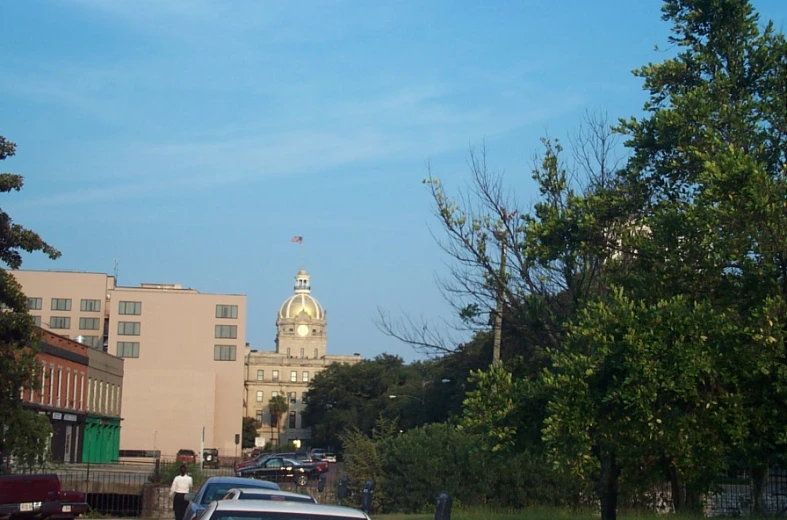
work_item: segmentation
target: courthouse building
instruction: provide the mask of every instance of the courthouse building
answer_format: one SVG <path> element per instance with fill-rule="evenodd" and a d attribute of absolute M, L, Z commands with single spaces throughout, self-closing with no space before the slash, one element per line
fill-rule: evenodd
<path fill-rule="evenodd" d="M 115 277 L 102 273 L 18 270 L 12 272 L 28 297 L 29 311 L 41 328 L 66 337 L 75 338 L 95 349 L 124 359 L 122 401 L 123 418 L 119 441 L 121 453 L 156 450 L 165 456 L 174 456 L 179 449 L 199 450 L 203 427 L 205 434 L 205 446 L 218 448 L 222 456 L 234 456 L 240 448 L 234 443 L 242 428 L 244 364 L 243 353 L 237 351 L 245 346 L 246 300 L 245 295 L 207 294 L 176 284 L 143 284 L 133 287 L 118 286 Z M 106 366 L 102 368 L 94 367 L 95 381 L 112 380 L 114 368 Z M 88 428 L 93 424 L 102 432 L 109 417 L 87 417 Z"/>
<path fill-rule="evenodd" d="M 360 354 L 346 355 L 328 355 L 327 350 L 327 313 L 311 292 L 310 275 L 302 268 L 295 276 L 294 294 L 285 300 L 280 309 L 276 321 L 277 333 L 274 351 L 253 351 L 247 344 L 245 356 L 246 374 L 245 380 L 246 394 L 245 400 L 246 416 L 257 418 L 263 425 L 258 434 L 258 442 L 284 445 L 289 442 L 307 440 L 310 436 L 310 429 L 303 426 L 302 414 L 310 380 L 314 375 L 333 363 L 355 364 L 361 360 Z M 285 397 L 290 408 L 279 424 L 270 413 L 269 400 L 278 394 Z"/>

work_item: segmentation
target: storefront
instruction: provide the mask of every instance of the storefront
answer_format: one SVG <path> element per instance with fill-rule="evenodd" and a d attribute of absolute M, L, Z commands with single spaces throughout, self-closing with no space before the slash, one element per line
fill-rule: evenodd
<path fill-rule="evenodd" d="M 82 462 L 89 463 L 112 463 L 117 462 L 119 455 L 120 425 L 121 418 L 116 417 L 92 415 L 88 415 L 85 422 L 83 447 L 82 450 Z"/>
<path fill-rule="evenodd" d="M 80 414 L 47 410 L 39 411 L 44 414 L 49 418 L 52 428 L 52 436 L 50 446 L 52 460 L 56 462 L 71 463 L 81 462 L 85 419 L 85 414 Z"/>

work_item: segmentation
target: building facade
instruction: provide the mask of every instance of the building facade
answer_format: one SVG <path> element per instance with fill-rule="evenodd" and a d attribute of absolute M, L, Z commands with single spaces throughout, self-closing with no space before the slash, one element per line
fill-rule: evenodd
<path fill-rule="evenodd" d="M 258 419 L 263 425 L 258 434 L 263 442 L 283 445 L 289 442 L 309 440 L 311 430 L 303 426 L 302 416 L 310 382 L 314 375 L 333 363 L 358 363 L 361 359 L 360 355 L 327 355 L 327 319 L 325 310 L 311 294 L 310 275 L 302 268 L 295 276 L 294 294 L 287 299 L 280 308 L 276 322 L 277 332 L 274 351 L 253 351 L 247 344 L 245 358 L 246 416 Z M 285 397 L 289 408 L 285 417 L 277 418 L 271 415 L 269 403 L 271 398 L 279 395 Z"/>
<path fill-rule="evenodd" d="M 87 414 L 85 418 L 85 425 L 82 455 L 82 462 L 97 463 L 106 463 L 115 462 L 119 459 L 121 424 L 121 415 L 124 371 L 124 360 L 94 348 L 88 348 L 88 386 L 91 390 L 95 387 L 94 398 L 88 400 Z"/>
<path fill-rule="evenodd" d="M 234 456 L 239 449 L 234 440 L 241 431 L 244 410 L 242 405 L 244 369 L 243 352 L 236 352 L 245 345 L 246 299 L 245 295 L 207 294 L 176 284 L 142 284 L 137 287 L 118 286 L 114 277 L 101 273 L 50 271 L 13 271 L 28 298 L 29 311 L 43 328 L 83 342 L 94 348 L 124 358 L 122 402 L 123 422 L 119 440 L 121 452 L 158 451 L 165 456 L 174 456 L 179 449 L 199 450 L 203 427 L 205 434 L 205 446 L 218 448 L 222 456 Z M 93 419 L 100 426 L 108 426 L 112 416 L 99 406 Z"/>

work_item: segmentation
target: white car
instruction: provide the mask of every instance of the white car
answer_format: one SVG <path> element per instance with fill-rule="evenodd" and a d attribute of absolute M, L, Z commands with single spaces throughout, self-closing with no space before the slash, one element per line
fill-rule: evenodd
<path fill-rule="evenodd" d="M 224 495 L 221 500 L 261 500 L 280 501 L 308 503 L 317 503 L 316 499 L 306 494 L 295 493 L 291 492 L 257 488 L 232 488 Z"/>
<path fill-rule="evenodd" d="M 359 510 L 341 506 L 325 505 L 286 501 L 256 500 L 222 500 L 211 503 L 205 510 L 199 520 L 343 520 L 371 520 L 367 514 Z"/>

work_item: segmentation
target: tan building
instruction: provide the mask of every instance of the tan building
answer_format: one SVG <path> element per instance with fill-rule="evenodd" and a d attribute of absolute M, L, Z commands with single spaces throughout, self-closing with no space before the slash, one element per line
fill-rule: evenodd
<path fill-rule="evenodd" d="M 174 284 L 142 284 L 138 287 L 117 286 L 115 278 L 102 273 L 50 271 L 14 271 L 15 276 L 27 294 L 30 312 L 44 329 L 72 338 L 125 359 L 122 400 L 123 420 L 120 442 L 121 452 L 158 450 L 165 456 L 174 456 L 179 449 L 199 450 L 203 427 L 205 432 L 205 447 L 217 447 L 223 456 L 234 456 L 239 450 L 234 438 L 241 433 L 243 410 L 243 353 L 237 350 L 245 344 L 246 296 L 240 295 L 205 294 Z"/>
<path fill-rule="evenodd" d="M 275 351 L 256 351 L 246 347 L 246 416 L 257 418 L 263 425 L 258 435 L 267 442 L 286 444 L 291 441 L 309 439 L 311 430 L 303 427 L 301 415 L 305 407 L 304 402 L 310 380 L 317 373 L 333 363 L 358 363 L 361 359 L 360 354 L 348 355 L 327 355 L 327 323 L 326 312 L 317 300 L 311 295 L 310 275 L 302 268 L 295 277 L 294 294 L 285 301 L 280 309 L 276 323 L 277 330 Z M 287 416 L 282 418 L 280 423 L 276 424 L 270 414 L 269 401 L 275 395 L 282 395 L 287 399 L 289 410 Z"/>

